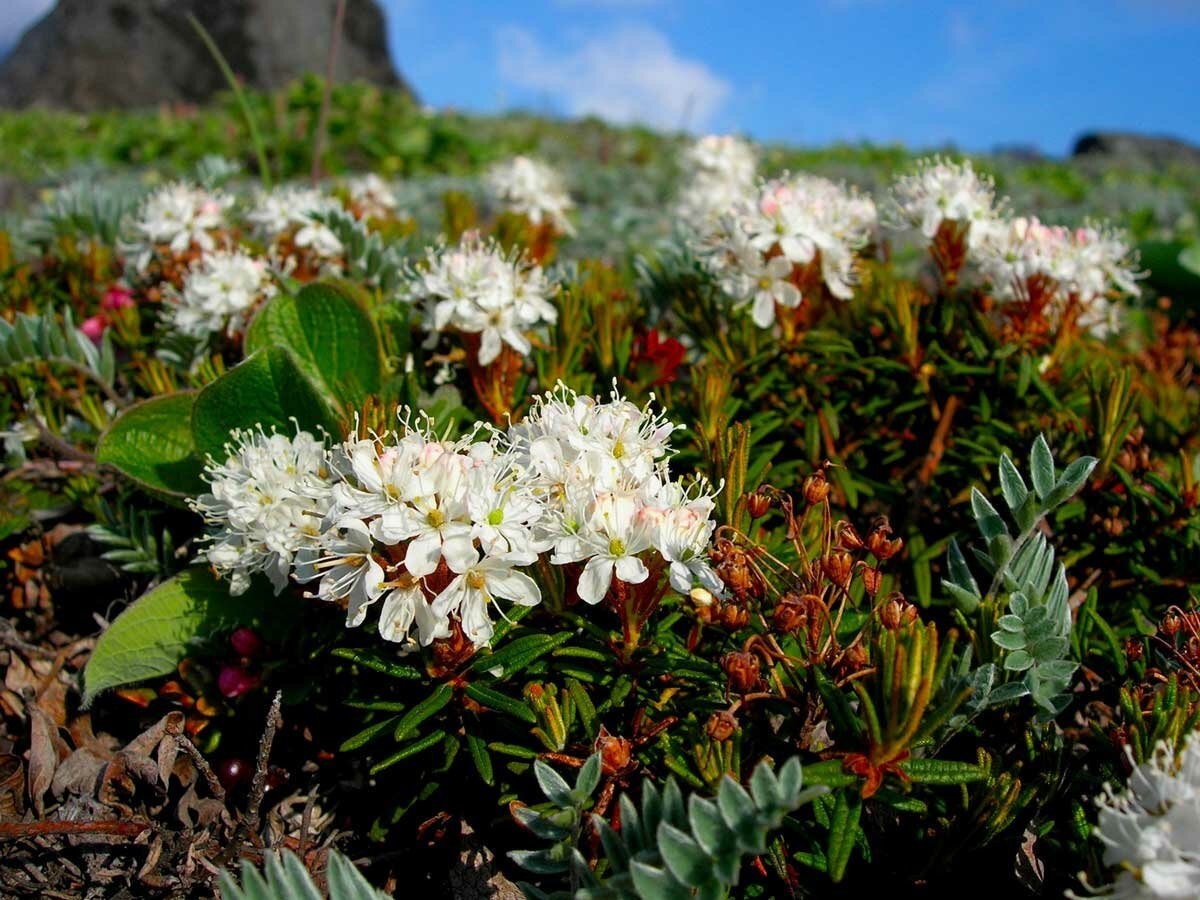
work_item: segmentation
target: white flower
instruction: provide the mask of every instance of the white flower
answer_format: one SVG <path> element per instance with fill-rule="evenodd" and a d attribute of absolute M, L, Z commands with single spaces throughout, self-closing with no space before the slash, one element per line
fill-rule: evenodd
<path fill-rule="evenodd" d="M 1105 895 L 1130 900 L 1179 900 L 1200 896 L 1200 741 L 1193 732 L 1177 760 L 1173 747 L 1160 743 L 1151 759 L 1134 767 L 1125 791 L 1117 795 L 1109 788 L 1098 800 L 1100 812 L 1096 835 L 1105 845 L 1104 864 L 1119 868 L 1114 882 L 1106 888 Z"/>
<path fill-rule="evenodd" d="M 944 222 L 950 222 L 965 228 L 967 245 L 971 247 L 1000 216 L 996 200 L 994 183 L 990 177 L 976 173 L 969 159 L 958 164 L 938 157 L 919 160 L 915 171 L 898 179 L 892 188 L 886 215 L 889 225 L 898 230 L 911 230 L 920 233 L 927 241 L 934 238 Z"/>
<path fill-rule="evenodd" d="M 1115 329 L 1120 309 L 1113 301 L 1114 296 L 1138 294 L 1136 262 L 1133 250 L 1122 234 L 1109 228 L 1092 224 L 1074 230 L 1061 226 L 1048 226 L 1033 218 L 1018 217 L 991 231 L 972 250 L 979 277 L 995 298 L 1003 302 L 1029 302 L 1036 299 L 1057 324 L 1066 312 L 1075 312 L 1079 326 L 1100 338 Z"/>
<path fill-rule="evenodd" d="M 210 459 L 205 472 L 211 490 L 189 504 L 210 524 L 216 526 L 204 554 L 215 570 L 231 579 L 231 592 L 236 595 L 248 589 L 253 573 L 265 572 L 278 593 L 285 586 L 297 551 L 315 545 L 332 498 L 324 445 L 303 430 L 291 438 L 277 433 L 266 434 L 261 430 L 233 433 L 227 459 L 221 462 Z"/>
<path fill-rule="evenodd" d="M 577 587 L 579 598 L 590 604 L 599 603 L 609 591 L 613 576 L 628 584 L 640 584 L 649 577 L 649 569 L 637 555 L 651 546 L 650 536 L 646 521 L 639 516 L 640 508 L 635 497 L 605 494 L 596 499 L 586 524 L 577 535 L 559 542 L 551 561 L 556 564 L 587 560 Z"/>
<path fill-rule="evenodd" d="M 487 609 L 498 597 L 524 606 L 535 606 L 541 602 L 540 589 L 530 577 L 516 570 L 512 559 L 502 556 L 491 556 L 469 561 L 459 560 L 449 565 L 457 575 L 436 598 L 432 605 L 433 615 L 440 617 L 455 614 L 460 618 L 464 633 L 477 645 L 487 644 L 494 630 Z"/>
<path fill-rule="evenodd" d="M 309 251 L 319 260 L 330 263 L 343 256 L 344 248 L 340 240 L 328 226 L 318 220 L 317 216 L 342 210 L 336 199 L 315 189 L 296 186 L 283 186 L 268 192 L 260 192 L 246 218 L 259 237 L 276 248 L 281 240 L 289 238 L 296 247 Z M 280 262 L 286 266 L 295 264 L 295 260 L 285 259 Z"/>
<path fill-rule="evenodd" d="M 388 217 L 397 207 L 397 201 L 394 193 L 384 180 L 373 172 L 362 176 L 350 179 L 347 183 L 347 188 L 354 211 L 360 218 L 381 219 Z"/>
<path fill-rule="evenodd" d="M 143 202 L 129 224 L 131 238 L 126 248 L 136 255 L 136 265 L 139 271 L 144 271 L 159 246 L 166 246 L 172 254 L 182 254 L 194 246 L 202 251 L 211 251 L 216 245 L 215 232 L 226 227 L 226 212 L 233 200 L 222 193 L 208 191 L 183 181 L 168 184 L 152 192 Z"/>
<path fill-rule="evenodd" d="M 773 302 L 798 306 L 797 295 L 779 286 L 784 279 L 783 266 L 790 263 L 791 272 L 799 271 L 819 260 L 820 274 L 828 292 L 841 300 L 852 297 L 858 254 L 869 242 L 876 223 L 876 209 L 870 199 L 845 186 L 815 176 L 797 175 L 763 182 L 758 188 L 746 192 L 722 215 L 706 223 L 692 243 L 738 307 L 751 306 L 756 323 L 768 328 L 774 321 Z M 763 277 L 769 277 L 773 285 L 764 294 Z M 764 270 L 772 266 L 774 271 L 764 276 Z"/>
<path fill-rule="evenodd" d="M 512 212 L 524 215 L 535 225 L 549 224 L 561 234 L 572 234 L 573 230 L 567 215 L 573 205 L 558 173 L 544 163 L 521 155 L 507 161 L 495 164 L 487 171 L 487 181 L 491 190 L 505 207 Z"/>
<path fill-rule="evenodd" d="M 423 267 L 411 275 L 405 298 L 420 307 L 425 329 L 432 334 L 450 330 L 479 336 L 478 364 L 489 365 L 500 355 L 503 346 L 507 345 L 525 356 L 531 348 L 527 333 L 557 320 L 557 311 L 549 301 L 552 291 L 541 269 L 504 253 L 494 242 L 484 242 L 476 236 L 467 236 L 454 248 L 432 248 L 427 252 Z"/>
<path fill-rule="evenodd" d="M 357 627 L 364 621 L 368 606 L 382 595 L 384 588 L 384 571 L 373 556 L 374 546 L 369 530 L 359 519 L 347 518 L 338 521 L 323 534 L 317 548 L 303 548 L 297 555 L 296 578 L 301 583 L 320 580 L 317 596 L 326 601 L 347 603 L 346 627 Z"/>
<path fill-rule="evenodd" d="M 175 330 L 196 338 L 206 338 L 210 335 L 223 332 L 232 336 L 243 329 L 251 312 L 263 301 L 274 295 L 275 288 L 268 274 L 265 262 L 239 250 L 219 250 L 207 254 L 194 262 L 184 278 L 182 291 L 167 291 L 166 318 Z"/>
<path fill-rule="evenodd" d="M 385 640 L 406 644 L 411 641 L 410 633 L 413 625 L 417 626 L 419 646 L 428 646 L 435 639 L 447 637 L 452 634 L 448 617 L 435 614 L 422 588 L 419 580 L 408 578 L 395 586 L 384 596 L 380 611 L 379 633 Z"/>
<path fill-rule="evenodd" d="M 744 196 L 753 189 L 756 170 L 755 152 L 749 144 L 735 137 L 711 135 L 702 138 L 687 147 L 681 155 L 680 163 L 686 179 L 676 207 L 676 214 L 684 228 L 697 229 L 726 213 Z"/>

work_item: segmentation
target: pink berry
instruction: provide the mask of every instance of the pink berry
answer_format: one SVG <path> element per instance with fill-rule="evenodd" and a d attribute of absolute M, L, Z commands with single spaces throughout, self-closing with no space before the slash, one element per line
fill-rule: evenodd
<path fill-rule="evenodd" d="M 257 657 L 262 650 L 263 644 L 261 638 L 253 629 L 246 627 L 239 627 L 231 634 L 230 643 L 235 653 L 240 657 L 251 658 Z"/>
<path fill-rule="evenodd" d="M 228 699 L 233 699 L 251 690 L 258 685 L 260 678 L 241 668 L 227 665 L 222 667 L 218 677 L 218 687 L 222 695 Z"/>

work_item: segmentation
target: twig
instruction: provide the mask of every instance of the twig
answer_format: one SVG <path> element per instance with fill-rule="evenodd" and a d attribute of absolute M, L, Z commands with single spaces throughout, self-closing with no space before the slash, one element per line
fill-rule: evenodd
<path fill-rule="evenodd" d="M 321 176 L 321 159 L 325 144 L 336 58 L 346 11 L 346 0 L 339 0 L 336 10 L 326 64 L 326 73 L 316 131 L 314 137 L 311 167 L 311 181 L 316 186 Z"/>
<path fill-rule="evenodd" d="M 242 833 L 256 834 L 260 821 L 260 808 L 265 791 L 269 759 L 274 738 L 281 721 L 280 709 L 282 696 L 281 691 L 277 691 L 272 701 L 259 747 L 255 773 L 251 785 L 246 815 L 239 829 Z"/>
<path fill-rule="evenodd" d="M 123 820 L 107 820 L 82 822 L 62 821 L 39 821 L 23 823 L 0 823 L 0 840 L 11 840 L 48 835 L 100 833 L 126 837 L 136 837 L 150 827 L 147 823 Z"/>
<path fill-rule="evenodd" d="M 35 415 L 31 417 L 38 434 L 39 440 L 50 449 L 55 451 L 63 458 L 82 462 L 95 463 L 95 457 L 91 454 L 74 446 L 49 430 L 46 425 L 41 422 L 39 416 Z"/>
<path fill-rule="evenodd" d="M 168 732 L 175 741 L 177 746 L 184 751 L 205 779 L 210 791 L 216 799 L 223 802 L 225 798 L 225 790 L 206 759 L 190 739 L 186 733 L 168 725 Z"/>
<path fill-rule="evenodd" d="M 960 402 L 958 395 L 952 395 L 947 401 L 938 422 L 926 457 L 918 475 L 918 480 L 921 485 L 928 485 L 934 476 L 946 448 L 945 443 L 952 422 Z"/>

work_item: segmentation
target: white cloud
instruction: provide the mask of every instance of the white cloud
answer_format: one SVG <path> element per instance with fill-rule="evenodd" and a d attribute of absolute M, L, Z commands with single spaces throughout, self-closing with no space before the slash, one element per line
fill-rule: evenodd
<path fill-rule="evenodd" d="M 594 35 L 574 49 L 544 48 L 530 31 L 511 25 L 497 33 L 499 73 L 511 85 L 542 92 L 559 101 L 570 115 L 596 115 L 617 123 L 637 122 L 665 129 L 706 127 L 731 93 L 731 85 L 701 62 L 680 56 L 662 33 L 646 25 L 624 25 L 606 33 Z"/>
<path fill-rule="evenodd" d="M 55 0 L 3 0 L 0 4 L 0 47 L 4 47 L 15 43 L 26 28 L 43 15 L 54 5 Z"/>

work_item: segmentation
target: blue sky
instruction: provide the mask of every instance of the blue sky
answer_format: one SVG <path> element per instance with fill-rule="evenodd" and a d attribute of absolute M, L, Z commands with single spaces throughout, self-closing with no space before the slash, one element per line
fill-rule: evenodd
<path fill-rule="evenodd" d="M 1025 144 L 1064 154 L 1083 130 L 1105 128 L 1169 134 L 1200 142 L 1200 0 L 994 0 L 974 3 L 903 0 L 527 0 L 384 0 L 393 57 L 423 100 L 433 106 L 492 112 L 514 107 L 565 115 L 593 113 L 613 119 L 697 131 L 738 131 L 760 139 L 812 144 L 865 140 L 933 147 L 949 144 L 980 151 L 1002 144 Z M 0 46 L 51 0 L 0 0 Z"/>

